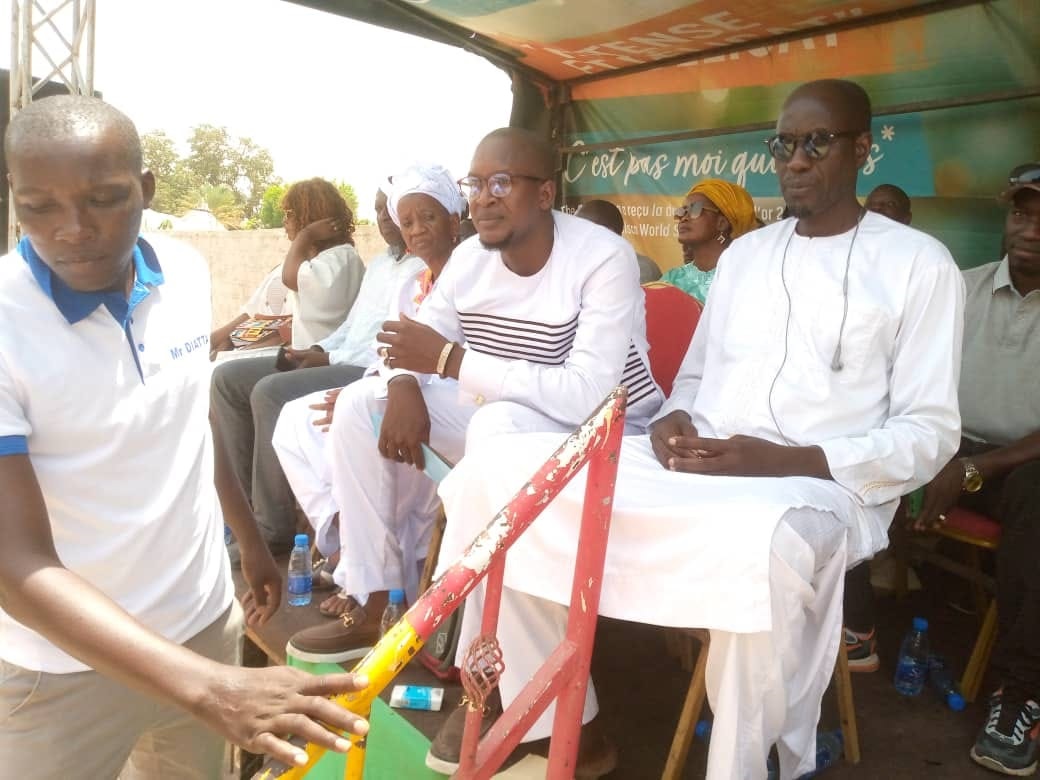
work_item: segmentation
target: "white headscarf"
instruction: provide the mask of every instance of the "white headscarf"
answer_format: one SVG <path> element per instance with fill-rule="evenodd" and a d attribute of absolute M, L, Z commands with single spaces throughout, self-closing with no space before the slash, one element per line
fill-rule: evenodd
<path fill-rule="evenodd" d="M 399 226 L 398 205 L 401 199 L 407 195 L 417 193 L 423 193 L 435 199 L 451 214 L 463 215 L 465 201 L 458 185 L 449 171 L 441 165 L 416 163 L 392 177 L 392 182 L 388 196 L 388 210 L 393 222 Z"/>

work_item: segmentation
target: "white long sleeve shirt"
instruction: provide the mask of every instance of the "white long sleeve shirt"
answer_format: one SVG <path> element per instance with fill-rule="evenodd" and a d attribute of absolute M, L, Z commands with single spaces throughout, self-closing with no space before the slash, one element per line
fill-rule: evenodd
<path fill-rule="evenodd" d="M 369 261 L 355 301 L 346 318 L 338 328 L 318 343 L 329 355 L 330 363 L 334 365 L 349 365 L 367 367 L 376 359 L 375 346 L 375 337 L 384 321 L 392 298 L 406 280 L 425 268 L 425 264 L 417 256 L 406 254 L 397 259 L 387 251 Z"/>
<path fill-rule="evenodd" d="M 537 410 L 562 423 L 575 426 L 584 420 L 616 385 L 625 384 L 629 390 L 628 422 L 646 420 L 658 408 L 662 397 L 648 370 L 644 298 L 638 279 L 638 268 L 632 247 L 624 239 L 589 221 L 554 211 L 555 228 L 554 245 L 546 265 L 533 276 L 522 277 L 507 269 L 498 251 L 485 249 L 475 237 L 459 246 L 418 313 L 418 319 L 467 349 L 460 371 L 460 393 L 478 404 L 501 400 L 516 402 Z"/>
<path fill-rule="evenodd" d="M 823 449 L 832 475 L 862 509 L 850 533 L 850 559 L 882 550 L 897 499 L 929 481 L 957 450 L 960 432 L 957 392 L 963 329 L 964 283 L 946 247 L 929 235 L 868 212 L 863 218 L 850 253 L 847 316 L 843 327 L 843 281 L 853 230 L 833 237 L 809 238 L 796 235 L 794 218 L 750 233 L 735 241 L 721 257 L 712 291 L 669 398 L 658 417 L 679 409 L 687 411 L 701 436 L 724 438 L 742 434 L 799 446 L 818 445 Z M 841 371 L 831 368 L 841 334 Z"/>

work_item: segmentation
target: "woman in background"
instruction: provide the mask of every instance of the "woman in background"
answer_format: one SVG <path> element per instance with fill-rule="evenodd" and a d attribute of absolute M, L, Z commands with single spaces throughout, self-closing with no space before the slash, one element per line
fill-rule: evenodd
<path fill-rule="evenodd" d="M 661 277 L 661 281 L 678 287 L 704 303 L 714 276 L 719 257 L 733 240 L 756 227 L 756 218 L 753 200 L 744 187 L 719 179 L 707 179 L 697 184 L 687 193 L 684 205 L 675 210 L 675 218 L 678 222 L 678 239 L 683 248 L 684 259 L 691 257 L 684 265 L 670 270 Z"/>
<path fill-rule="evenodd" d="M 330 182 L 319 178 L 294 183 L 284 195 L 280 205 L 285 214 L 284 227 L 291 244 L 285 259 L 267 275 L 236 318 L 210 333 L 211 359 L 218 353 L 235 349 L 231 334 L 244 323 L 256 317 L 292 316 L 292 347 L 306 349 L 329 334 L 345 320 L 356 298 L 364 273 L 364 265 L 353 245 L 354 222 L 352 213 L 344 198 Z M 265 337 L 255 346 L 279 346 L 286 342 Z"/>
<path fill-rule="evenodd" d="M 292 347 L 305 350 L 333 332 L 346 318 L 358 293 L 364 273 L 364 265 L 353 245 L 354 217 L 345 200 L 333 184 L 321 178 L 312 178 L 292 185 L 282 198 L 281 207 L 285 215 L 284 226 L 291 245 L 282 265 L 281 279 L 288 291 L 293 312 Z"/>

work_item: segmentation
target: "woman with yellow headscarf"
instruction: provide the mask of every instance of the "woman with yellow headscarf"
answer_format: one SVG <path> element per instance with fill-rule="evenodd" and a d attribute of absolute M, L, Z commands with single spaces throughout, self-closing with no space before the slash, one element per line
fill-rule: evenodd
<path fill-rule="evenodd" d="M 678 287 L 702 302 L 706 299 L 719 257 L 734 239 L 755 228 L 757 224 L 754 206 L 751 196 L 743 187 L 720 179 L 708 179 L 700 182 L 690 189 L 682 206 L 675 211 L 679 242 L 683 247 L 684 258 L 688 258 L 685 265 L 668 271 L 660 280 Z"/>

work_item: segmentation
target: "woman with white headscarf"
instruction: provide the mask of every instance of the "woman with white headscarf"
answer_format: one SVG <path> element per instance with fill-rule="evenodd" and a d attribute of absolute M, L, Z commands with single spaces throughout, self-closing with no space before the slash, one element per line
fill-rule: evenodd
<path fill-rule="evenodd" d="M 459 240 L 460 220 L 465 202 L 453 176 L 442 166 L 431 164 L 414 164 L 392 177 L 392 185 L 386 189 L 388 213 L 400 230 L 408 251 L 422 259 L 426 267 L 404 283 L 392 301 L 388 319 L 416 316 L 422 302 L 434 287 Z M 288 403 L 283 409 L 274 432 L 273 445 L 298 502 L 315 530 L 316 543 L 322 555 L 332 556 L 350 539 L 349 523 L 334 523 L 339 513 L 332 492 L 332 479 L 326 453 L 326 435 L 341 388 L 312 394 Z M 429 529 L 411 529 L 403 535 L 403 549 L 393 551 L 402 561 L 402 587 L 414 592 L 416 581 L 415 566 L 403 565 L 425 555 Z M 319 605 L 322 613 L 333 618 L 346 614 L 378 623 L 382 610 L 382 603 L 366 609 L 338 590 Z M 293 652 L 306 655 L 311 644 L 304 636 Z M 377 360 L 366 375 L 381 373 L 385 366 Z M 430 381 L 444 381 L 434 376 Z"/>

